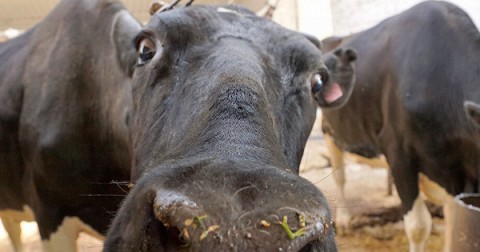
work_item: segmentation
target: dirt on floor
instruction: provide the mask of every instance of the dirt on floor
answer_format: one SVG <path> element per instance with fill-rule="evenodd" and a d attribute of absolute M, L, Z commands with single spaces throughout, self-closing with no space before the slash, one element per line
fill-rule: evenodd
<path fill-rule="evenodd" d="M 336 206 L 336 200 L 337 194 L 332 174 L 332 169 L 329 165 L 324 139 L 320 129 L 320 117 L 319 115 L 307 145 L 301 167 L 301 175 L 319 187 L 330 204 L 333 211 L 337 207 L 348 207 L 354 216 L 352 223 L 354 229 L 352 233 L 347 235 L 337 236 L 337 245 L 340 252 L 387 252 L 408 251 L 408 241 L 403 231 L 403 225 L 399 208 L 400 201 L 394 189 L 391 196 L 387 196 L 387 169 L 375 169 L 363 164 L 359 164 L 346 160 L 346 187 L 345 191 L 348 202 L 346 206 Z M 22 223 L 22 237 L 25 244 L 25 251 L 41 252 L 41 245 L 36 223 Z M 442 218 L 435 217 L 432 234 L 427 243 L 426 251 L 442 251 L 444 222 Z M 94 252 L 101 251 L 102 242 L 83 233 L 77 243 L 81 252 Z M 0 223 L 0 251 L 5 252 L 13 251 L 7 236 Z M 434 216 L 441 216 L 437 208 L 432 207 L 430 211 L 435 212 Z"/>

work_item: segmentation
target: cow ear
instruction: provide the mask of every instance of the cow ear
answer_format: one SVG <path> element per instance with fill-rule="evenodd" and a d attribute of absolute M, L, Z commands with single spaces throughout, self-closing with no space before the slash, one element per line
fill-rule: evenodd
<path fill-rule="evenodd" d="M 342 57 L 343 53 L 344 55 L 343 48 L 339 48 L 335 50 L 333 54 L 337 56 L 338 57 Z"/>
<path fill-rule="evenodd" d="M 150 4 L 149 13 L 151 15 L 153 15 L 159 10 L 166 5 L 165 4 L 164 2 L 152 2 L 151 6 Z"/>
<path fill-rule="evenodd" d="M 136 61 L 137 57 L 137 52 L 134 45 L 133 41 L 135 37 L 141 29 L 141 25 L 129 12 L 125 10 L 118 13 L 116 18 L 113 24 L 112 39 L 115 45 L 117 60 L 121 68 L 127 76 L 132 76 Z"/>
<path fill-rule="evenodd" d="M 356 51 L 350 48 L 345 48 L 347 49 L 342 48 L 338 48 L 332 53 L 335 55 L 339 58 L 341 59 L 341 60 L 344 64 L 348 64 L 356 60 L 357 59 L 357 55 Z"/>
<path fill-rule="evenodd" d="M 357 54 L 355 50 L 350 48 L 347 48 L 345 52 L 345 56 L 349 63 L 350 62 L 355 61 L 357 58 Z"/>
<path fill-rule="evenodd" d="M 338 47 L 343 40 L 343 38 L 342 37 L 332 36 L 322 40 L 321 42 L 323 45 L 322 52 L 325 53 L 329 52 Z"/>
<path fill-rule="evenodd" d="M 464 108 L 468 118 L 478 127 L 480 128 L 480 104 L 470 101 L 465 101 L 464 104 Z"/>

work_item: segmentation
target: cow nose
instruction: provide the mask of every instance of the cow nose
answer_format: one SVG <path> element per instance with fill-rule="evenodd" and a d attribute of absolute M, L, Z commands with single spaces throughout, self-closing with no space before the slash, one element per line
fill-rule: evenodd
<path fill-rule="evenodd" d="M 229 251 L 233 250 L 244 251 L 260 250 L 269 251 L 317 251 L 318 245 L 331 229 L 332 225 L 329 213 L 324 204 L 320 203 L 316 188 L 292 174 L 276 173 L 269 173 L 274 178 L 269 182 L 262 179 L 254 180 L 261 175 L 250 172 L 242 175 L 243 179 L 222 180 L 214 178 L 225 175 L 225 172 L 217 174 L 208 171 L 208 178 L 204 179 L 197 175 L 197 180 L 193 183 L 170 187 L 163 186 L 156 189 L 152 213 L 154 221 L 150 224 L 146 240 L 155 242 L 147 242 L 149 248 L 145 251 L 155 251 L 155 244 L 168 251 L 186 248 L 190 251 Z"/>
<path fill-rule="evenodd" d="M 176 251 L 180 250 L 197 251 L 336 251 L 330 211 L 325 199 L 315 186 L 297 175 L 283 169 L 246 162 L 240 164 L 233 161 L 224 162 L 207 162 L 196 165 L 174 166 L 153 172 L 139 180 L 121 208 L 133 214 L 116 219 L 109 231 L 110 238 L 105 242 L 105 251 Z"/>
<path fill-rule="evenodd" d="M 256 216 L 252 218 L 248 217 L 252 212 L 246 212 L 235 218 L 230 219 L 238 223 L 230 223 L 224 221 L 230 217 L 220 214 L 225 217 L 220 219 L 216 217 L 218 213 L 211 213 L 183 194 L 166 190 L 158 190 L 154 202 L 153 211 L 157 222 L 156 227 L 150 227 L 148 240 L 154 240 L 162 236 L 162 241 L 158 242 L 162 249 L 175 250 L 183 247 L 191 251 L 205 251 L 212 249 L 243 250 L 258 247 L 265 250 L 288 251 L 315 251 L 315 242 L 319 242 L 326 234 L 328 230 L 332 225 L 331 221 L 293 208 L 286 207 L 270 214 L 265 213 L 262 217 Z M 154 244 L 150 244 L 147 251 L 153 251 L 157 249 Z M 236 206 L 230 206 L 233 210 Z M 223 211 L 220 206 L 219 212 Z"/>

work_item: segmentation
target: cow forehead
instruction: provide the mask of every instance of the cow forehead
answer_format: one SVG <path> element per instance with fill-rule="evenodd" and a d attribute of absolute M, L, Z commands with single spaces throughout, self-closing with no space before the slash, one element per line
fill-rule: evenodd
<path fill-rule="evenodd" d="M 234 6 L 229 7 L 194 5 L 187 7 L 179 8 L 168 11 L 156 13 L 151 19 L 149 23 L 155 26 L 159 25 L 163 25 L 169 28 L 190 28 L 190 32 L 200 32 L 213 31 L 221 29 L 225 29 L 229 26 L 233 24 L 238 28 L 256 27 L 258 22 L 266 22 L 266 20 L 260 18 L 246 9 Z"/>
<path fill-rule="evenodd" d="M 298 33 L 287 29 L 269 20 L 257 16 L 246 9 L 236 6 L 212 6 L 194 5 L 188 7 L 180 8 L 155 14 L 151 19 L 147 25 L 148 29 L 156 31 L 167 40 L 197 43 L 207 40 L 215 40 L 222 37 L 235 37 L 260 44 L 264 48 L 277 47 L 276 51 L 280 51 L 283 48 L 289 50 L 293 47 L 302 48 L 310 54 L 317 54 L 316 49 L 305 37 Z"/>

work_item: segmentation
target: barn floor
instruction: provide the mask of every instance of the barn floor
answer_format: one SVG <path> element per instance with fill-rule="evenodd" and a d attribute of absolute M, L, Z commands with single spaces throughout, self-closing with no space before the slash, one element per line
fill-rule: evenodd
<path fill-rule="evenodd" d="M 387 196 L 387 171 L 383 169 L 373 169 L 368 166 L 347 161 L 346 176 L 347 176 L 346 193 L 349 200 L 348 207 L 354 215 L 355 230 L 351 235 L 337 236 L 337 244 L 340 252 L 391 252 L 408 251 L 408 241 L 403 232 L 403 222 L 394 220 L 400 220 L 398 209 L 400 202 L 394 190 L 393 196 Z M 331 175 L 332 171 L 330 167 L 324 168 L 327 164 L 327 160 L 320 155 L 326 151 L 320 128 L 320 116 L 316 123 L 306 149 L 301 167 L 301 175 L 317 185 L 322 191 L 327 199 L 331 203 L 332 209 L 336 207 L 335 202 L 336 193 L 334 181 Z M 22 223 L 23 235 L 26 251 L 38 252 L 42 250 L 37 229 L 35 223 Z M 427 243 L 427 251 L 441 251 L 443 244 L 443 220 L 435 217 L 432 235 Z M 86 235 L 81 235 L 78 244 L 81 252 L 92 252 L 101 251 L 102 242 Z M 4 229 L 0 223 L 0 252 L 13 252 Z"/>

